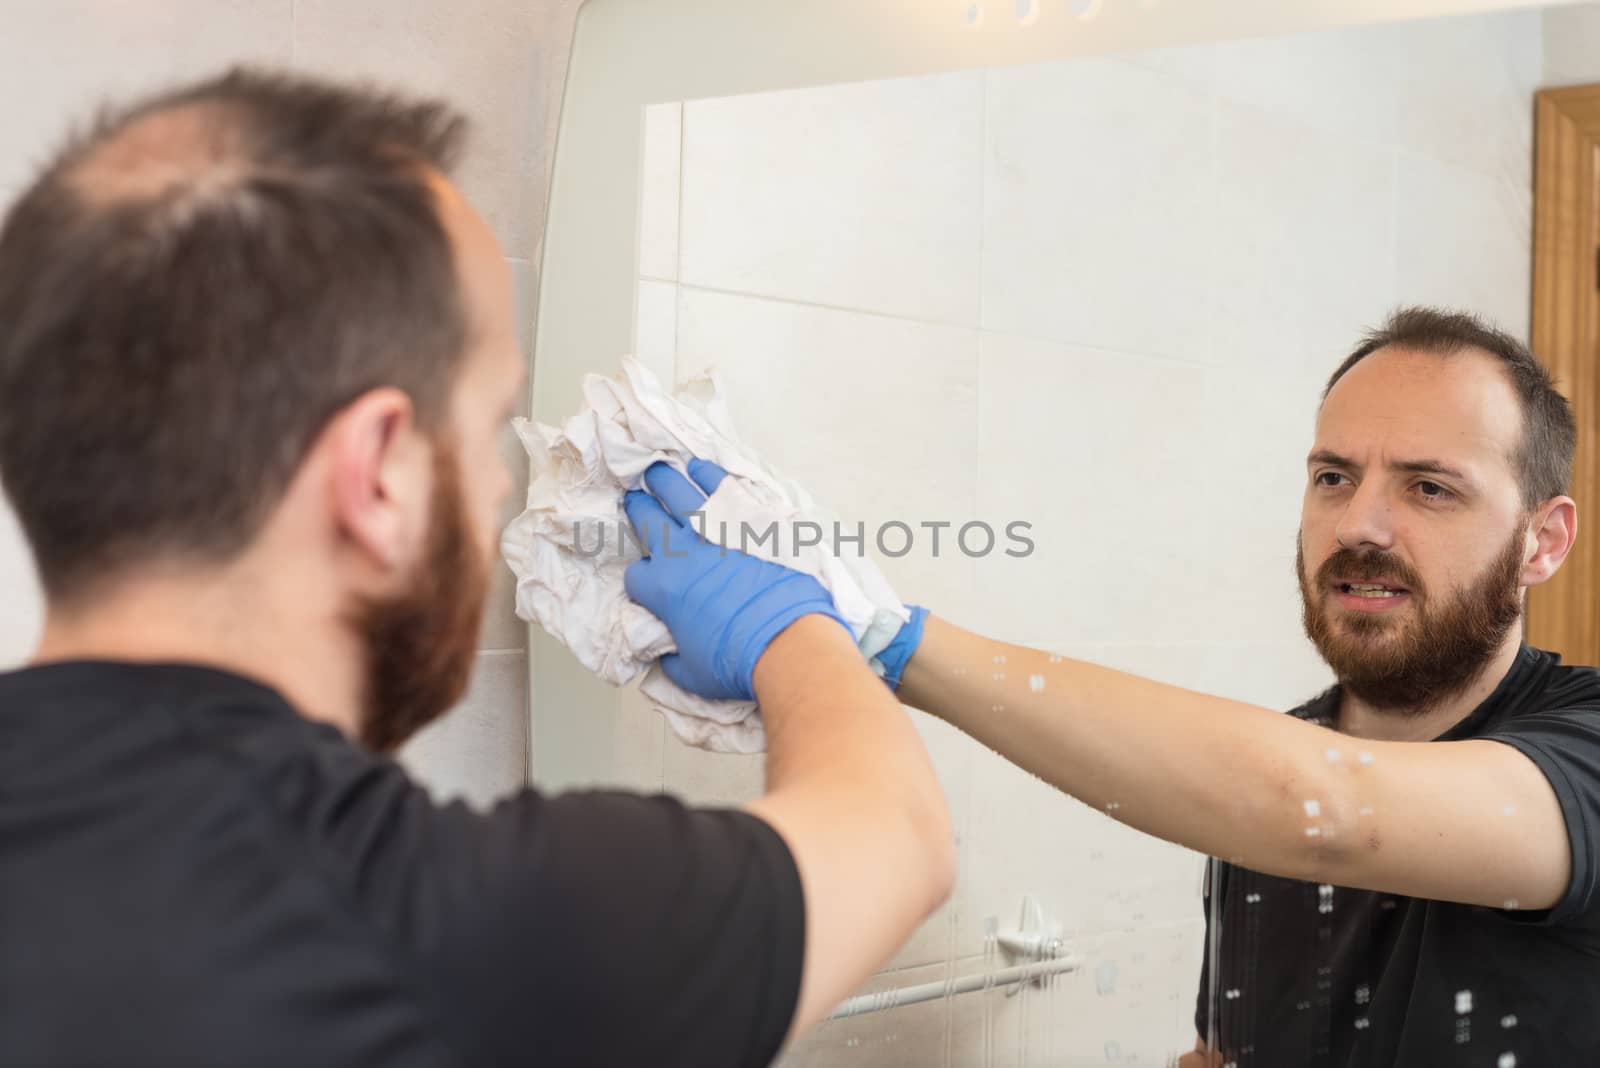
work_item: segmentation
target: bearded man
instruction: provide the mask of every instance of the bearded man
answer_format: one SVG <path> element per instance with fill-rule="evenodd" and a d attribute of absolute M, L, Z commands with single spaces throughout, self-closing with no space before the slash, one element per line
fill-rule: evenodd
<path fill-rule="evenodd" d="M 944 801 L 913 724 L 863 661 L 824 588 L 807 575 L 736 553 L 697 556 L 691 612 L 665 610 L 685 673 L 716 677 L 722 696 L 760 700 L 769 732 L 768 791 L 742 810 L 700 810 L 666 797 L 519 790 L 486 814 L 437 804 L 387 755 L 461 696 L 473 661 L 500 503 L 512 486 L 496 445 L 525 383 L 507 264 L 489 227 L 447 175 L 464 146 L 465 123 L 445 103 L 247 69 L 129 103 L 72 140 L 21 195 L 0 227 L 0 465 L 49 601 L 43 638 L 28 667 L 0 676 L 0 1065 L 763 1065 L 883 962 L 949 890 L 954 852 Z"/>
<path fill-rule="evenodd" d="M 1325 389 L 1308 464 L 1297 555 L 1306 630 L 1339 681 L 1332 689 L 1287 715 L 986 639 L 917 610 L 883 661 L 904 702 L 936 714 L 1062 790 L 1136 828 L 1211 855 L 1209 952 L 1195 1019 L 1201 1039 L 1182 1062 L 1246 1068 L 1600 1064 L 1600 1033 L 1591 1016 L 1600 999 L 1600 673 L 1522 643 L 1524 591 L 1550 579 L 1569 552 L 1576 534 L 1576 506 L 1567 493 L 1577 432 L 1567 402 L 1523 344 L 1469 316 L 1416 308 L 1401 311 L 1351 353 Z"/>

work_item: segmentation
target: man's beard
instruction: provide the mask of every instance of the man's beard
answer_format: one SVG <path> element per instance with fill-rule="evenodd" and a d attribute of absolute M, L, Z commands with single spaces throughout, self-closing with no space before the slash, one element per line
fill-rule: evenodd
<path fill-rule="evenodd" d="M 455 450 L 443 441 L 435 447 L 430 525 L 424 549 L 407 588 L 394 596 L 360 601 L 352 616 L 365 656 L 361 741 L 376 752 L 391 752 L 454 705 L 465 691 L 473 669 L 480 625 L 488 587 L 488 557 L 476 549 Z"/>
<path fill-rule="evenodd" d="M 1297 544 L 1296 557 L 1305 631 L 1347 692 L 1377 709 L 1418 716 L 1467 688 L 1501 646 L 1510 629 L 1519 623 L 1522 609 L 1519 581 L 1522 569 L 1523 535 L 1519 523 L 1506 547 L 1479 578 L 1447 602 L 1434 605 L 1419 576 L 1397 557 L 1380 550 L 1361 552 L 1340 548 L 1320 567 L 1314 588 L 1306 573 L 1302 546 Z M 1345 610 L 1330 601 L 1334 576 L 1350 581 L 1386 582 L 1407 588 L 1411 601 L 1409 619 Z"/>

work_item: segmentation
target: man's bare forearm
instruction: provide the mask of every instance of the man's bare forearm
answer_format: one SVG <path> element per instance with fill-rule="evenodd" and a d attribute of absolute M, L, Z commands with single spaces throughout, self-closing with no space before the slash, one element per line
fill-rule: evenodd
<path fill-rule="evenodd" d="M 1259 870 L 1297 878 L 1319 878 L 1342 843 L 1335 832 L 1344 822 L 1337 769 L 1325 758 L 1332 732 L 1262 708 L 1188 691 L 1113 670 L 983 638 L 932 617 L 922 643 L 906 669 L 900 695 L 905 702 L 940 717 L 1064 791 L 1137 829 L 1215 856 L 1237 858 Z"/>
<path fill-rule="evenodd" d="M 922 741 L 904 709 L 866 666 L 845 629 L 829 618 L 809 615 L 793 624 L 776 638 L 756 666 L 754 682 L 768 734 L 767 793 L 748 807 L 779 830 L 795 856 L 807 897 L 807 959 L 795 1031 L 817 1021 L 877 969 L 948 894 L 954 878 L 954 844 L 947 808 Z"/>
<path fill-rule="evenodd" d="M 770 794 L 821 775 L 837 781 L 838 793 L 884 793 L 915 810 L 943 810 L 943 800 L 921 739 L 900 703 L 867 668 L 842 627 L 822 616 L 804 618 L 779 635 L 757 666 L 754 679 L 768 736 L 767 789 Z"/>

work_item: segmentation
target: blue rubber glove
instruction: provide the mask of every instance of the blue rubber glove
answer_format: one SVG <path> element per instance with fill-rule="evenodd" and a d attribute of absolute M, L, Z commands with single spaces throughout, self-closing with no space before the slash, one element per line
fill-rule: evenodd
<path fill-rule="evenodd" d="M 884 670 L 883 679 L 893 692 L 898 690 L 905 667 L 922 641 L 928 610 L 920 606 L 908 605 L 912 617 L 897 633 L 890 643 L 876 658 Z"/>
<path fill-rule="evenodd" d="M 662 670 L 677 686 L 706 698 L 754 700 L 753 674 L 756 663 L 777 634 L 804 615 L 823 613 L 847 627 L 825 588 L 810 575 L 702 539 L 688 521 L 727 474 L 718 466 L 696 459 L 688 465 L 694 484 L 664 462 L 655 463 L 644 474 L 649 493 L 634 490 L 626 495 L 623 505 L 647 555 L 627 568 L 624 582 L 628 595 L 662 620 L 668 627 L 679 650 L 661 659 Z"/>

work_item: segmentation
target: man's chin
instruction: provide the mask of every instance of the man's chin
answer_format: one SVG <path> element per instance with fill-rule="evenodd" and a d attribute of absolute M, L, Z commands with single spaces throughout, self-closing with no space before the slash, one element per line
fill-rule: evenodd
<path fill-rule="evenodd" d="M 1386 639 L 1404 633 L 1410 618 L 1411 605 L 1405 605 L 1380 613 L 1348 608 L 1335 604 L 1329 604 L 1324 607 L 1324 621 L 1331 632 L 1339 636 L 1364 640 L 1370 638 Z"/>

